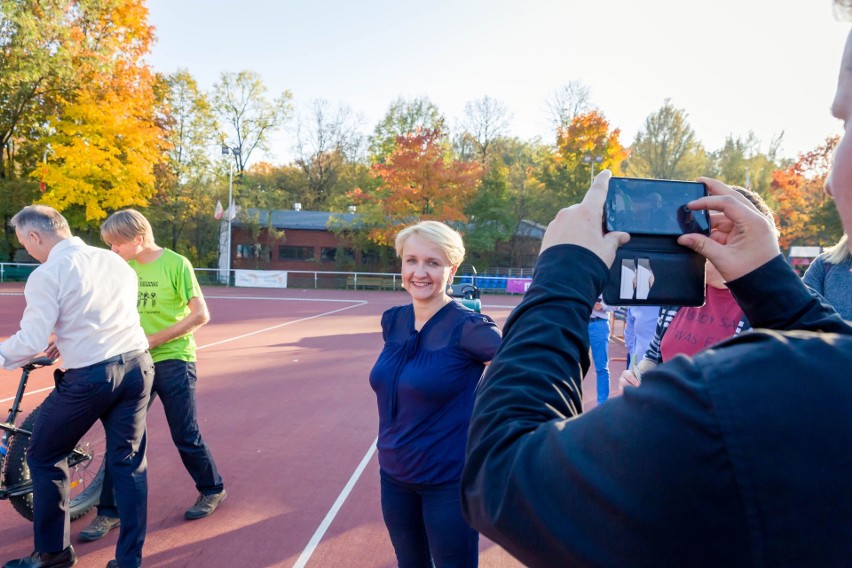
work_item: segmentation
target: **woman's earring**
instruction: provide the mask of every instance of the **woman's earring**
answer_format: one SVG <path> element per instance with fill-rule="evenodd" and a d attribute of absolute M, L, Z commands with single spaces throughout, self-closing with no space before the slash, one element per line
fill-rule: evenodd
<path fill-rule="evenodd" d="M 447 288 L 447 294 L 450 295 L 453 293 L 453 290 L 451 285 L 450 284 Z"/>

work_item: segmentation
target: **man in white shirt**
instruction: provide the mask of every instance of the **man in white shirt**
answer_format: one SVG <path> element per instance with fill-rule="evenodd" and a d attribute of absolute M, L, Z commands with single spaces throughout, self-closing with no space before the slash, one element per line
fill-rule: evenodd
<path fill-rule="evenodd" d="M 66 459 L 78 441 L 99 418 L 103 422 L 107 439 L 107 457 L 114 479 L 121 529 L 116 549 L 116 559 L 108 565 L 124 568 L 140 566 L 146 526 L 147 502 L 147 481 L 145 417 L 154 371 L 146 337 L 137 313 L 137 279 L 133 270 L 113 252 L 90 246 L 71 234 L 66 220 L 54 209 L 39 204 L 23 208 L 10 222 L 26 251 L 42 263 L 30 276 L 25 287 L 26 306 L 18 332 L 0 344 L 0 366 L 13 370 L 44 351 L 51 357 L 62 354 L 64 369 L 55 371 L 56 388 L 46 399 L 34 427 L 27 454 L 34 490 L 34 527 L 35 549 L 31 556 L 7 562 L 3 568 L 27 568 L 70 567 L 76 563 L 76 554 L 70 544 L 70 517 L 65 507 L 70 489 Z M 50 344 L 50 335 L 55 334 L 55 344 Z"/>

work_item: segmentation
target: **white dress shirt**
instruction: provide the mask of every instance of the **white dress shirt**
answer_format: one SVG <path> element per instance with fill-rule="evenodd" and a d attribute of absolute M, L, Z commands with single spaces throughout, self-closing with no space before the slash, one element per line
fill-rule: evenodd
<path fill-rule="evenodd" d="M 0 344 L 0 366 L 10 370 L 17 368 L 47 348 L 51 333 L 55 333 L 57 347 L 62 357 L 62 366 L 66 368 L 79 368 L 94 364 L 118 354 L 148 348 L 147 338 L 141 326 L 137 309 L 138 285 L 136 274 L 123 259 L 113 252 L 87 245 L 76 236 L 61 241 L 52 248 L 46 261 L 31 273 L 25 287 L 26 307 L 17 333 Z"/>

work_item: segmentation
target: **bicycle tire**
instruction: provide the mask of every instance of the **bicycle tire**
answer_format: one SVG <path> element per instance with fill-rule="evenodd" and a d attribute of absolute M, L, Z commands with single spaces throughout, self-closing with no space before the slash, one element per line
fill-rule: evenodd
<path fill-rule="evenodd" d="M 105 437 L 101 423 L 97 421 L 78 443 L 77 448 L 86 453 L 92 455 L 92 458 L 69 468 L 69 478 L 71 486 L 71 496 L 69 505 L 70 519 L 74 520 L 84 515 L 98 503 L 103 483 L 105 460 Z M 4 480 L 7 487 L 30 479 L 30 472 L 26 459 L 26 452 L 30 438 L 22 435 L 16 435 L 9 446 L 7 458 L 7 467 Z M 10 498 L 13 507 L 20 515 L 29 520 L 33 521 L 33 506 L 32 491 L 24 495 Z M 40 406 L 32 411 L 20 427 L 31 432 L 40 411 Z"/>

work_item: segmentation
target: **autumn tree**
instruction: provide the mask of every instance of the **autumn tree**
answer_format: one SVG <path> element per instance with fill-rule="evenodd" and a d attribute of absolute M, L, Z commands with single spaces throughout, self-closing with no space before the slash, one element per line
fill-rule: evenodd
<path fill-rule="evenodd" d="M 634 177 L 642 177 L 662 179 L 678 179 L 691 180 L 708 173 L 708 158 L 694 131 L 687 121 L 687 114 L 684 110 L 676 108 L 667 98 L 662 107 L 656 112 L 648 116 L 643 126 L 637 134 L 630 149 L 629 173 Z"/>
<path fill-rule="evenodd" d="M 350 197 L 359 207 L 365 221 L 370 228 L 369 236 L 372 241 L 380 245 L 391 245 L 394 236 L 402 227 L 420 220 L 431 219 L 451 223 L 465 223 L 468 219 L 464 212 L 480 182 L 482 167 L 476 163 L 455 161 L 449 156 L 447 138 L 438 130 L 417 129 L 412 133 L 397 137 L 395 148 L 385 161 L 372 165 L 372 175 L 382 182 L 374 192 L 368 193 L 358 187 L 350 193 Z"/>
<path fill-rule="evenodd" d="M 42 139 L 51 148 L 50 157 L 40 169 L 29 173 L 32 178 L 42 180 L 47 187 L 41 201 L 64 212 L 72 226 L 96 229 L 96 222 L 105 217 L 108 211 L 130 206 L 146 206 L 154 192 L 154 167 L 159 163 L 163 146 L 162 129 L 155 119 L 154 76 L 144 59 L 153 40 L 153 30 L 147 23 L 147 10 L 143 0 L 101 1 L 73 4 L 69 13 L 76 17 L 69 24 L 70 43 L 73 47 L 75 72 L 73 85 L 62 95 L 57 112 L 48 119 L 49 134 Z"/>
<path fill-rule="evenodd" d="M 319 99 L 312 102 L 307 109 L 298 119 L 296 134 L 296 164 L 302 171 L 305 181 L 305 191 L 300 194 L 300 201 L 307 209 L 325 209 L 331 197 L 349 190 L 351 186 L 344 189 L 339 182 L 347 163 L 356 162 L 363 152 L 364 138 L 360 131 L 362 118 L 354 113 L 348 106 L 340 104 L 335 107 L 327 100 Z"/>
<path fill-rule="evenodd" d="M 560 208 L 566 207 L 581 200 L 590 186 L 593 167 L 597 171 L 608 168 L 617 174 L 621 173 L 623 163 L 627 156 L 627 152 L 620 142 L 620 129 L 610 129 L 609 123 L 603 115 L 596 110 L 576 116 L 568 125 L 558 128 L 556 144 L 551 152 L 542 156 L 539 165 L 537 176 L 546 188 L 546 193 L 541 195 L 540 205 L 535 213 L 535 220 L 544 223 L 549 222 Z"/>
<path fill-rule="evenodd" d="M 371 161 L 376 162 L 381 162 L 394 151 L 397 141 L 401 137 L 405 137 L 418 131 L 445 131 L 446 121 L 439 108 L 426 97 L 421 97 L 408 100 L 399 97 L 393 101 L 385 115 L 375 128 L 368 142 Z"/>
<path fill-rule="evenodd" d="M 836 210 L 824 190 L 825 181 L 830 171 L 832 155 L 840 137 L 833 137 L 814 150 L 800 155 L 798 160 L 788 168 L 774 171 L 770 194 L 772 196 L 781 235 L 778 243 L 785 249 L 793 245 L 816 245 L 827 246 L 833 244 L 839 239 L 843 232 Z"/>
<path fill-rule="evenodd" d="M 233 156 L 238 175 L 244 171 L 254 151 L 258 150 L 269 151 L 270 136 L 279 129 L 292 117 L 292 93 L 287 89 L 277 97 L 270 100 L 267 95 L 268 90 L 258 73 L 251 71 L 242 71 L 237 73 L 229 72 L 222 73 L 218 82 L 213 86 L 212 99 L 213 110 L 219 120 L 223 135 L 222 143 L 240 151 Z"/>

